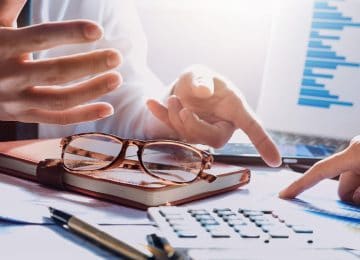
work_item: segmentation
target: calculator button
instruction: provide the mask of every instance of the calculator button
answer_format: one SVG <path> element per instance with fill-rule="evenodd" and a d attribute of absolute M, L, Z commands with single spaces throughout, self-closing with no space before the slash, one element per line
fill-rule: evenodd
<path fill-rule="evenodd" d="M 291 227 L 294 232 L 297 233 L 313 233 L 313 230 L 305 226 L 299 225 L 294 225 Z"/>
<path fill-rule="evenodd" d="M 176 232 L 178 237 L 183 238 L 196 238 L 197 236 L 198 235 L 192 232 L 184 231 L 178 231 L 180 232 Z"/>
<path fill-rule="evenodd" d="M 287 228 L 281 227 L 276 227 L 274 228 L 270 228 L 268 231 L 268 232 L 272 239 L 273 238 L 288 238 L 289 236 L 289 230 Z"/>
<path fill-rule="evenodd" d="M 169 226 L 182 225 L 187 225 L 187 222 L 183 220 L 170 220 L 167 222 L 171 225 Z"/>
<path fill-rule="evenodd" d="M 238 232 L 242 229 L 244 229 L 244 226 L 248 225 L 246 223 L 243 225 L 235 225 L 231 227 L 235 230 L 234 231 Z"/>
<path fill-rule="evenodd" d="M 213 217 L 210 215 L 198 215 L 196 217 L 195 215 L 195 219 L 198 221 L 205 220 L 215 220 L 214 217 Z"/>
<path fill-rule="evenodd" d="M 278 214 L 274 212 L 271 213 L 274 218 L 278 218 Z"/>
<path fill-rule="evenodd" d="M 237 219 L 235 220 L 229 220 L 228 223 L 229 226 L 241 225 L 243 226 L 248 224 L 243 220 L 241 219 Z"/>
<path fill-rule="evenodd" d="M 239 207 L 238 212 L 242 214 L 245 210 L 246 210 L 248 209 L 240 208 Z"/>
<path fill-rule="evenodd" d="M 178 232 L 191 232 L 192 230 L 192 228 L 188 226 L 174 226 L 173 229 L 173 231 Z"/>
<path fill-rule="evenodd" d="M 219 217 L 236 216 L 236 213 L 235 213 L 231 211 L 221 211 L 217 213 Z"/>
<path fill-rule="evenodd" d="M 267 217 L 263 215 L 262 215 L 258 216 L 260 215 L 257 215 L 253 216 L 249 216 L 249 219 L 253 222 L 257 221 L 255 220 L 261 220 L 259 221 L 264 220 L 268 220 L 268 217 Z"/>
<path fill-rule="evenodd" d="M 284 223 L 285 223 L 285 217 L 279 216 L 278 217 L 279 222 Z"/>
<path fill-rule="evenodd" d="M 303 224 L 299 223 L 299 221 L 290 222 L 286 221 L 285 222 L 284 224 L 289 228 L 292 228 L 294 226 L 305 227 Z"/>
<path fill-rule="evenodd" d="M 202 226 L 216 225 L 220 225 L 219 224 L 215 219 L 210 220 L 210 219 L 206 220 L 201 220 L 199 221 Z"/>
<path fill-rule="evenodd" d="M 256 211 L 259 211 L 265 214 L 271 214 L 273 211 L 269 209 L 257 209 Z M 239 208 L 238 211 L 240 213 L 244 213 L 244 211 L 255 211 L 254 209 Z"/>
<path fill-rule="evenodd" d="M 240 216 L 234 215 L 230 215 L 228 216 L 224 216 L 222 219 L 226 222 L 232 220 L 244 220 L 244 218 Z"/>
<path fill-rule="evenodd" d="M 203 209 L 192 209 L 187 211 L 189 212 L 187 213 L 198 215 L 205 214 L 209 214 L 209 212 L 207 210 Z"/>
<path fill-rule="evenodd" d="M 284 228 L 281 224 L 275 223 L 272 223 L 268 224 L 263 224 L 261 227 L 261 229 L 265 232 L 269 232 L 271 229 Z"/>
<path fill-rule="evenodd" d="M 219 229 L 219 225 L 209 225 L 204 227 L 206 231 L 210 232 L 211 231 L 215 229 Z"/>
<path fill-rule="evenodd" d="M 258 227 L 267 226 L 273 225 L 277 225 L 279 223 L 270 220 L 264 219 L 266 220 L 257 220 L 254 222 Z"/>
<path fill-rule="evenodd" d="M 265 214 L 272 214 L 273 211 L 269 209 L 261 209 L 260 211 L 264 213 Z"/>
<path fill-rule="evenodd" d="M 260 211 L 252 210 L 246 210 L 242 213 L 245 217 L 256 216 L 262 216 L 264 213 Z"/>
<path fill-rule="evenodd" d="M 227 211 L 231 211 L 231 209 L 227 208 L 216 208 L 212 211 L 215 213 L 223 212 Z"/>
<path fill-rule="evenodd" d="M 211 231 L 210 232 L 211 236 L 214 238 L 229 238 L 230 236 L 230 235 L 227 231 L 218 229 L 218 230 L 216 229 Z"/>
<path fill-rule="evenodd" d="M 244 227 L 239 229 L 239 233 L 242 238 L 258 238 L 260 237 L 260 233 L 258 229 L 253 227 L 244 226 Z"/>
<path fill-rule="evenodd" d="M 172 216 L 166 216 L 165 220 L 166 218 L 166 221 L 170 222 L 168 221 L 183 221 L 184 219 L 184 217 L 180 215 L 176 215 Z"/>

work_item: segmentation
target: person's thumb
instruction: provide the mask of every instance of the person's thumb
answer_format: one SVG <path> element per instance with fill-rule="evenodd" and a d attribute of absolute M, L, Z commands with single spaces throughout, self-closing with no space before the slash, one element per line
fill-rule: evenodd
<path fill-rule="evenodd" d="M 26 0 L 1 0 L 0 3 L 0 27 L 16 27 L 16 22 L 19 15 L 26 2 Z"/>
<path fill-rule="evenodd" d="M 191 90 L 194 96 L 198 98 L 208 98 L 212 96 L 214 92 L 214 84 L 213 73 L 207 68 L 203 66 L 199 65 L 195 66 L 193 66 L 190 68 L 188 76 L 192 77 L 191 78 Z"/>

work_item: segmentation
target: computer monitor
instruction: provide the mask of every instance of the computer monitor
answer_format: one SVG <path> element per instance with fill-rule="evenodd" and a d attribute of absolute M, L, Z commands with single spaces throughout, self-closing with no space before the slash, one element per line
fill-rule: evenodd
<path fill-rule="evenodd" d="M 360 133 L 360 1 L 356 0 L 288 0 L 279 2 L 277 10 L 274 16 L 270 47 L 265 71 L 263 84 L 257 109 L 258 114 L 266 128 L 294 133 L 346 139 L 350 138 Z"/>

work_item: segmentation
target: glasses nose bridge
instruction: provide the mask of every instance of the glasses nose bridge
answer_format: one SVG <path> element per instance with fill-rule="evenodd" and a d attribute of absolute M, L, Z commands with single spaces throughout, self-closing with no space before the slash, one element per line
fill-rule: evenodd
<path fill-rule="evenodd" d="M 139 153 L 144 145 L 144 142 L 143 142 L 139 140 L 124 140 L 122 146 L 119 156 L 119 160 L 122 161 L 126 158 L 126 154 L 129 147 L 132 146 L 136 146 L 138 148 L 137 153 Z"/>
<path fill-rule="evenodd" d="M 137 153 L 139 153 L 142 149 L 145 143 L 144 141 L 136 140 L 127 140 L 127 146 L 126 148 L 130 146 L 136 146 L 138 148 Z"/>
<path fill-rule="evenodd" d="M 123 164 L 124 160 L 125 160 L 127 151 L 129 146 L 133 146 L 135 144 L 130 140 L 123 140 L 122 142 L 122 146 L 120 151 L 117 157 L 115 162 L 112 163 L 112 167 L 110 168 L 114 168 L 118 167 Z"/>

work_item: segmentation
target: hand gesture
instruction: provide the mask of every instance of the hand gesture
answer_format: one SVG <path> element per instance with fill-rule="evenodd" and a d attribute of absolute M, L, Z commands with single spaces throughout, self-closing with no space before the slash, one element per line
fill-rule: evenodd
<path fill-rule="evenodd" d="M 328 178 L 332 178 L 340 175 L 338 194 L 341 199 L 345 201 L 352 202 L 360 206 L 360 135 L 353 139 L 348 147 L 343 151 L 332 156 L 317 163 L 306 172 L 305 175 L 285 189 L 280 193 L 280 197 L 288 199 L 293 198 L 307 189 L 315 185 L 322 180 Z"/>
<path fill-rule="evenodd" d="M 120 55 L 114 50 L 101 50 L 74 55 L 34 61 L 30 59 L 30 53 L 47 49 L 66 44 L 76 44 L 94 42 L 102 37 L 102 29 L 94 23 L 89 21 L 73 21 L 41 24 L 22 28 L 16 28 L 16 20 L 26 0 L 1 0 L 0 6 L 0 121 L 17 121 L 62 124 L 68 124 L 99 119 L 111 115 L 114 111 L 110 104 L 101 102 L 83 105 L 85 103 L 101 96 L 113 90 L 119 86 L 121 79 L 119 73 L 111 72 L 65 87 L 58 86 L 66 83 L 96 74 L 105 72 L 118 66 L 120 62 Z"/>
<path fill-rule="evenodd" d="M 169 97 L 166 106 L 155 100 L 148 100 L 148 107 L 153 114 L 175 132 L 179 138 L 192 143 L 199 143 L 206 144 L 216 147 L 221 147 L 227 142 L 237 128 L 242 129 L 248 136 L 266 162 L 271 166 L 278 166 L 280 163 L 280 156 L 278 151 L 272 140 L 258 121 L 244 98 L 235 86 L 229 81 L 206 68 L 200 66 L 196 66 L 183 73 L 174 84 L 173 89 L 173 95 Z"/>

